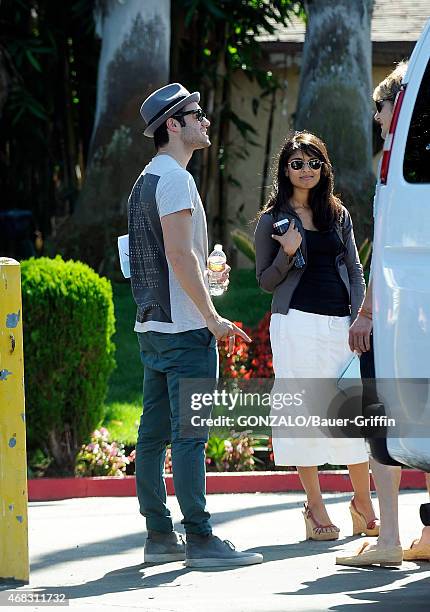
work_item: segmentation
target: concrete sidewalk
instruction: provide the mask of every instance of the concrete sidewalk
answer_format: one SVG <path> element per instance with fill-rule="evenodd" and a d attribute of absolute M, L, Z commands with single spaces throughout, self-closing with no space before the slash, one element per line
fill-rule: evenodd
<path fill-rule="evenodd" d="M 136 498 L 88 498 L 30 504 L 29 515 L 30 529 L 31 587 L 40 594 L 63 593 L 70 601 L 70 607 L 90 608 L 99 610 L 140 609 L 146 612 L 165 611 L 183 612 L 198 611 L 272 612 L 289 610 L 300 611 L 348 611 L 353 605 L 357 611 L 369 603 L 373 610 L 422 610 L 430 608 L 430 563 L 405 563 L 399 568 L 348 568 L 334 565 L 336 552 L 356 549 L 363 538 L 348 537 L 351 532 L 351 521 L 348 510 L 349 494 L 325 494 L 331 518 L 341 529 L 341 539 L 336 542 L 317 542 L 303 541 L 305 530 L 301 511 L 304 495 L 295 493 L 212 495 L 208 497 L 209 509 L 212 513 L 214 530 L 220 537 L 232 540 L 237 548 L 263 552 L 266 562 L 262 565 L 225 570 L 194 570 L 185 568 L 181 562 L 159 565 L 143 565 L 144 519 L 139 515 Z M 418 513 L 419 504 L 428 500 L 425 492 L 403 492 L 400 497 L 400 515 L 402 539 L 405 546 L 422 531 Z M 170 497 L 168 502 L 176 520 L 180 521 L 180 512 L 175 498 Z M 3 606 L 6 598 L 5 585 L 0 585 L 0 599 Z M 42 609 L 46 606 L 39 606 L 25 609 Z"/>

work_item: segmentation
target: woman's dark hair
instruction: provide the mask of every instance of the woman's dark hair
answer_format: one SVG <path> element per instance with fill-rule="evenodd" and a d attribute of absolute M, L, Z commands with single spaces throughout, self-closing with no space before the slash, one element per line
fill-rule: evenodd
<path fill-rule="evenodd" d="M 317 158 L 322 161 L 320 181 L 310 192 L 309 205 L 313 214 L 313 224 L 321 231 L 329 229 L 340 219 L 342 212 L 342 204 L 340 199 L 333 194 L 334 184 L 333 171 L 326 147 L 323 141 L 316 136 L 306 131 L 294 132 L 294 133 L 286 139 L 273 167 L 273 183 L 272 190 L 267 203 L 260 215 L 269 211 L 276 217 L 281 210 L 293 213 L 294 211 L 290 203 L 294 188 L 288 176 L 286 176 L 287 162 L 294 153 L 300 151 L 313 158 Z"/>
<path fill-rule="evenodd" d="M 154 132 L 154 144 L 157 151 L 162 147 L 169 143 L 169 139 L 166 121 L 159 126 Z"/>

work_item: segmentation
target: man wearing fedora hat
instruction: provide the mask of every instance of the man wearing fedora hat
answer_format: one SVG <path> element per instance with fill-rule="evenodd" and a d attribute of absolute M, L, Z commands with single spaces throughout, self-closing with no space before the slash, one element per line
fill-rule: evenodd
<path fill-rule="evenodd" d="M 179 83 L 173 83 L 155 91 L 143 102 L 140 111 L 146 123 L 145 135 L 154 139 L 156 154 L 137 179 L 129 198 L 129 248 L 132 290 L 137 306 L 136 327 L 144 370 L 144 408 L 140 423 L 136 448 L 136 482 L 140 511 L 146 518 L 148 534 L 144 552 L 145 562 L 184 560 L 190 567 L 209 567 L 247 565 L 262 562 L 262 555 L 236 551 L 230 542 L 221 540 L 212 534 L 205 498 L 205 445 L 208 437 L 202 433 L 195 437 L 183 437 L 181 429 L 179 386 L 181 380 L 193 378 L 216 380 L 218 373 L 218 359 L 216 341 L 229 339 L 231 351 L 236 333 L 249 342 L 250 338 L 233 323 L 219 316 L 209 296 L 206 266 L 208 251 L 207 229 L 205 212 L 193 178 L 186 168 L 195 150 L 211 146 L 207 131 L 210 123 L 199 105 L 200 96 L 198 92 L 191 93 Z M 172 446 L 172 460 L 175 491 L 181 508 L 186 535 L 186 547 L 180 535 L 174 531 L 171 516 L 166 504 L 166 490 L 163 475 L 166 447 L 170 441 Z"/>

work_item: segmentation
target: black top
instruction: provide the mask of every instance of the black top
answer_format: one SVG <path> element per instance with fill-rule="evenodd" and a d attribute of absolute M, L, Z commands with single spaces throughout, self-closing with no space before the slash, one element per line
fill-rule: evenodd
<path fill-rule="evenodd" d="M 350 316 L 350 308 L 348 292 L 336 268 L 335 261 L 337 256 L 342 250 L 342 244 L 336 231 L 333 229 L 325 232 L 306 230 L 307 265 L 298 285 L 293 294 L 290 307 L 302 311 L 317 314 L 336 316 Z"/>
<path fill-rule="evenodd" d="M 292 297 L 307 267 L 295 268 L 295 258 L 287 255 L 282 247 L 272 238 L 274 217 L 269 211 L 260 216 L 255 232 L 256 266 L 256 276 L 258 284 L 263 290 L 273 294 L 271 313 L 288 314 Z M 342 216 L 338 223 L 334 224 L 334 229 L 342 244 L 342 253 L 335 258 L 335 266 L 338 273 L 347 290 L 351 306 L 351 321 L 355 320 L 365 295 L 365 285 L 362 267 L 355 242 L 351 217 L 346 208 L 342 206 Z M 278 215 L 278 219 L 286 217 L 297 220 L 297 228 L 303 237 L 302 246 L 303 256 L 307 259 L 307 235 L 299 219 L 294 215 L 286 214 Z"/>

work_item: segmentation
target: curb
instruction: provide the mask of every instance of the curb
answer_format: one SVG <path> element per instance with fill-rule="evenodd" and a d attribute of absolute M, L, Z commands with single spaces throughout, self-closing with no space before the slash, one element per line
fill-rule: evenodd
<path fill-rule="evenodd" d="M 122 477 L 64 478 L 53 479 L 49 478 L 33 479 L 28 480 L 28 493 L 29 501 L 49 501 L 73 498 L 94 497 L 111 497 L 136 496 L 135 476 Z M 243 493 L 303 491 L 298 474 L 296 471 L 279 472 L 219 473 L 208 473 L 206 477 L 207 493 Z M 322 492 L 352 492 L 352 486 L 347 471 L 319 471 L 320 483 Z M 422 471 L 403 468 L 400 489 L 426 489 L 425 476 Z M 166 487 L 168 495 L 174 495 L 173 478 L 171 474 L 166 474 Z M 374 490 L 373 478 L 370 486 Z"/>

